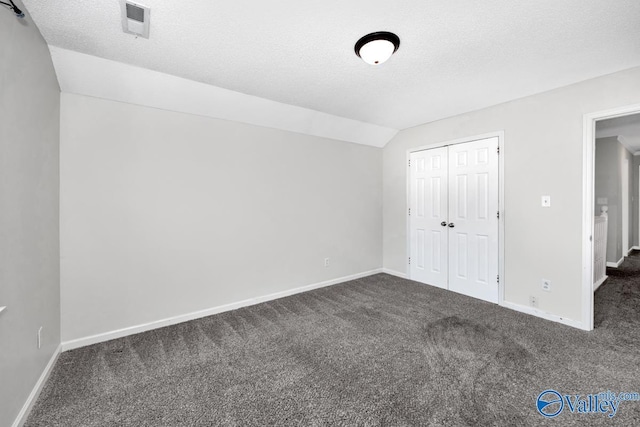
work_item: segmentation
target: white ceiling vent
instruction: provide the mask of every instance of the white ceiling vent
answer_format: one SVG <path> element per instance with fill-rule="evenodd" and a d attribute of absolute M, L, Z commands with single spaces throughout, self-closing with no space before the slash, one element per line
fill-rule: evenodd
<path fill-rule="evenodd" d="M 127 0 L 120 0 L 122 8 L 122 23 L 124 32 L 137 35 L 145 38 L 149 38 L 149 30 L 150 8 Z"/>

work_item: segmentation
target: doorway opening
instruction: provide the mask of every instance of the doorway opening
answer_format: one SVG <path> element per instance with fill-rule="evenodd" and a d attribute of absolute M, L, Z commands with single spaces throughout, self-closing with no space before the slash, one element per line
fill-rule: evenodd
<path fill-rule="evenodd" d="M 584 115 L 583 238 L 583 329 L 591 330 L 600 324 L 610 308 L 605 302 L 607 293 L 622 292 L 621 284 L 627 280 L 640 279 L 640 252 L 634 253 L 633 249 L 640 249 L 640 104 L 612 110 Z M 601 288 L 602 284 L 607 285 L 606 293 Z"/>

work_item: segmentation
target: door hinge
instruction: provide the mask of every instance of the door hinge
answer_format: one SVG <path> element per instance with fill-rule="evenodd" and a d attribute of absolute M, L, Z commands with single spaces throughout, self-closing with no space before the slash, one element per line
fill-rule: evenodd
<path fill-rule="evenodd" d="M 410 162 L 411 162 L 409 158 L 408 163 L 409 168 L 410 166 Z"/>
<path fill-rule="evenodd" d="M 500 148 L 498 145 L 497 149 L 497 153 L 499 156 L 500 152 Z"/>
<path fill-rule="evenodd" d="M 410 217 L 411 213 L 411 208 L 409 208 L 408 210 L 408 214 Z"/>
<path fill-rule="evenodd" d="M 500 217 L 500 213 L 501 212 L 497 211 L 497 216 L 498 220 Z"/>
<path fill-rule="evenodd" d="M 499 279 L 499 275 L 497 275 L 497 283 L 500 283 Z"/>
<path fill-rule="evenodd" d="M 409 266 L 411 263 L 411 259 L 409 256 L 408 261 Z"/>

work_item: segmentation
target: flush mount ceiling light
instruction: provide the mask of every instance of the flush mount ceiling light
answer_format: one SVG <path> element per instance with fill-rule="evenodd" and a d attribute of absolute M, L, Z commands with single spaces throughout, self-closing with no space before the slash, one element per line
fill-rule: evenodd
<path fill-rule="evenodd" d="M 376 32 L 363 36 L 355 45 L 355 54 L 367 63 L 373 65 L 378 65 L 383 63 L 389 59 L 398 49 L 400 44 L 400 40 L 398 36 L 390 32 Z"/>

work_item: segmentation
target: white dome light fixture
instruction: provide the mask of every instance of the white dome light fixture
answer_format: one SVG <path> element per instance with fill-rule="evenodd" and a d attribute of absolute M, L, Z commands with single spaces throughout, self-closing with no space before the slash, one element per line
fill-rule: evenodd
<path fill-rule="evenodd" d="M 390 32 L 376 32 L 363 36 L 355 45 L 355 54 L 367 63 L 371 65 L 380 65 L 389 59 L 398 49 L 400 44 L 400 40 L 398 36 Z"/>

